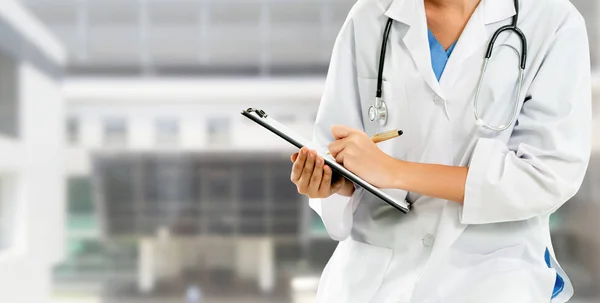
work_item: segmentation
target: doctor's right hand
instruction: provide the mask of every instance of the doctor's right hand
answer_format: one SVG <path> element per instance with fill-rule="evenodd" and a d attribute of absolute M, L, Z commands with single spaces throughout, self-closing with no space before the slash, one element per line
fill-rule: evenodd
<path fill-rule="evenodd" d="M 343 177 L 335 175 L 331 168 L 324 163 L 324 159 L 318 155 L 316 151 L 306 148 L 302 148 L 299 153 L 295 153 L 290 157 L 293 164 L 291 175 L 291 180 L 297 187 L 298 192 L 311 198 L 326 198 L 336 193 L 345 196 L 351 196 L 354 191 L 354 185 Z"/>

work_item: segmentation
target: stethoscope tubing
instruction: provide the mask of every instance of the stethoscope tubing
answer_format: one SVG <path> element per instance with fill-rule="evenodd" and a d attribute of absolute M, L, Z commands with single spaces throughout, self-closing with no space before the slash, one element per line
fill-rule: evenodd
<path fill-rule="evenodd" d="M 507 129 L 514 124 L 518 116 L 519 102 L 522 89 L 527 59 L 527 40 L 525 35 L 517 25 L 519 14 L 519 4 L 518 0 L 514 0 L 515 13 L 511 24 L 502 27 L 495 31 L 491 38 L 486 51 L 480 77 L 478 82 L 474 100 L 473 108 L 475 119 L 477 125 L 494 131 L 502 131 Z M 484 78 L 488 68 L 488 64 L 492 56 L 494 46 L 499 35 L 506 31 L 513 32 L 518 36 L 521 42 L 521 51 L 519 59 L 519 74 L 517 82 L 517 94 L 514 101 L 512 115 L 508 123 L 496 126 L 492 126 L 486 123 L 479 115 L 478 107 L 480 94 Z M 388 41 L 393 22 L 393 18 L 388 18 L 383 34 L 381 50 L 378 71 L 377 86 L 375 104 L 369 108 L 369 116 L 372 121 L 378 120 L 381 126 L 386 125 L 387 119 L 387 106 L 382 97 L 383 74 Z"/>

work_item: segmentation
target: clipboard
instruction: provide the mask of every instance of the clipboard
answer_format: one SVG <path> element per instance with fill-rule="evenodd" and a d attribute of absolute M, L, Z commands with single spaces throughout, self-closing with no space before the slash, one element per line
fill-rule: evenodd
<path fill-rule="evenodd" d="M 333 171 L 338 173 L 355 184 L 368 191 L 380 199 L 396 209 L 404 213 L 408 213 L 412 206 L 404 200 L 399 202 L 381 190 L 365 181 L 336 162 L 334 158 L 324 152 L 317 149 L 317 153 L 324 159 L 325 163 L 331 167 Z M 267 115 L 263 110 L 253 108 L 249 108 L 241 112 L 241 114 L 263 127 L 300 149 L 305 146 L 311 148 L 312 143 L 299 135 L 295 132 Z"/>

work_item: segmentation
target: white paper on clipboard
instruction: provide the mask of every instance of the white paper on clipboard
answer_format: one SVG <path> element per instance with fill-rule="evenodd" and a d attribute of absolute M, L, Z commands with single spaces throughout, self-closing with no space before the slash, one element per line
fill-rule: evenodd
<path fill-rule="evenodd" d="M 334 171 L 340 174 L 357 185 L 370 192 L 391 206 L 404 213 L 409 212 L 411 207 L 405 200 L 399 201 L 393 198 L 381 190 L 370 184 L 354 174 L 341 165 L 337 163 L 331 155 L 327 155 L 325 151 L 321 147 L 317 146 L 311 141 L 301 136 L 294 131 L 270 117 L 261 109 L 250 108 L 241 112 L 241 114 L 285 140 L 300 149 L 305 146 L 309 148 L 317 151 L 320 156 L 324 158 L 326 164 L 330 166 Z"/>

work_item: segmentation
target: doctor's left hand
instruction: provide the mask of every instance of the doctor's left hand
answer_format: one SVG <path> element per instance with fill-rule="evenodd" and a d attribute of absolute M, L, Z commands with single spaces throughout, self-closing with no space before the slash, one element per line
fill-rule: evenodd
<path fill-rule="evenodd" d="M 379 188 L 392 188 L 392 169 L 395 159 L 383 152 L 372 140 L 367 134 L 362 131 L 343 126 L 334 125 L 331 129 L 335 141 L 330 144 L 328 149 L 336 161 L 355 174 L 371 184 Z"/>

